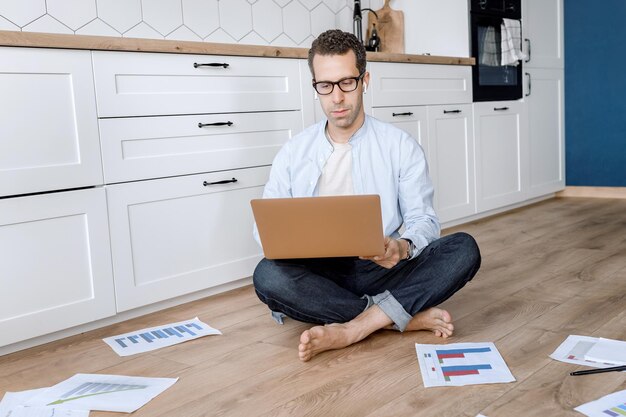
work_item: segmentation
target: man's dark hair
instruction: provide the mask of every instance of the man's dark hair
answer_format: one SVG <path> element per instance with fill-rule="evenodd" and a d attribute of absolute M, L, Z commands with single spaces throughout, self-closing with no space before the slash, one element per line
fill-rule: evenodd
<path fill-rule="evenodd" d="M 356 57 L 356 67 L 361 75 L 366 70 L 366 51 L 364 47 L 353 34 L 336 29 L 332 29 L 324 32 L 317 37 L 313 42 L 308 54 L 308 64 L 314 79 L 315 77 L 313 66 L 313 59 L 315 55 L 343 55 L 352 50 Z"/>

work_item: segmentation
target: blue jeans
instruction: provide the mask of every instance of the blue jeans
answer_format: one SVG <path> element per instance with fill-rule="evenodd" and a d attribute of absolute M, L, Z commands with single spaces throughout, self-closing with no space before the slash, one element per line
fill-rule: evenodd
<path fill-rule="evenodd" d="M 318 324 L 341 323 L 350 321 L 374 304 L 378 305 L 394 323 L 394 328 L 404 331 L 411 318 L 419 312 L 442 303 L 469 282 L 479 269 L 481 261 L 479 249 L 473 237 L 465 233 L 456 233 L 441 238 L 431 243 L 414 259 L 401 261 L 391 269 L 384 268 L 373 262 L 356 258 L 327 258 L 280 260 L 263 259 L 257 266 L 253 275 L 254 286 L 259 299 L 273 311 L 282 313 L 296 320 Z"/>

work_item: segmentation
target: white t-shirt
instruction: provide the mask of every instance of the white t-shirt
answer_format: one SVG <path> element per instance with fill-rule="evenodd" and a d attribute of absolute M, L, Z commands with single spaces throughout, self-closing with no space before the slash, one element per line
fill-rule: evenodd
<path fill-rule="evenodd" d="M 330 136 L 326 133 L 328 139 L 334 148 L 324 167 L 318 183 L 318 196 L 345 195 L 349 195 L 354 194 L 352 175 L 352 145 L 349 143 L 340 143 L 334 142 Z"/>

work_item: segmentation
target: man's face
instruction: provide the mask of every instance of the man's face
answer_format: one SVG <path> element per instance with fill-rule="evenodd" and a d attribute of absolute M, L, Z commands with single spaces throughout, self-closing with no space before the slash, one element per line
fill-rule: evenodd
<path fill-rule="evenodd" d="M 342 129 L 350 129 L 356 125 L 360 126 L 364 117 L 362 96 L 363 92 L 363 83 L 369 83 L 369 73 L 366 72 L 362 80 L 358 82 L 358 86 L 354 91 L 348 92 L 343 92 L 338 85 L 334 85 L 332 92 L 327 95 L 319 95 L 319 100 L 330 125 Z M 360 75 L 356 66 L 356 57 L 353 51 L 350 51 L 343 55 L 315 55 L 313 61 L 314 76 L 316 82 L 325 81 L 335 82 L 350 77 L 357 77 Z"/>

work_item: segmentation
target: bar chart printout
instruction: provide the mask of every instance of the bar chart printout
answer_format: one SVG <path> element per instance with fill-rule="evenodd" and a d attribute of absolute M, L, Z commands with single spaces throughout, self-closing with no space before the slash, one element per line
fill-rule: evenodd
<path fill-rule="evenodd" d="M 171 386 L 176 382 L 179 378 L 157 378 L 135 377 L 116 375 L 92 374 L 77 374 L 72 377 L 46 390 L 27 401 L 24 406 L 48 406 L 78 410 L 92 410 L 122 412 L 130 413 L 138 409 Z"/>
<path fill-rule="evenodd" d="M 589 402 L 580 406 L 575 408 L 575 410 L 589 417 L 621 417 L 626 416 L 626 389 L 603 397 L 597 400 Z"/>
<path fill-rule="evenodd" d="M 493 343 L 486 343 L 463 343 L 440 345 L 434 345 L 416 344 L 416 350 L 423 381 L 425 387 L 444 386 L 459 386 L 475 384 L 502 383 L 516 381 Z"/>
<path fill-rule="evenodd" d="M 221 335 L 222 333 L 206 324 L 201 321 L 196 317 L 194 319 L 140 330 L 103 339 L 119 356 L 126 356 L 146 352 L 210 335 Z"/>

